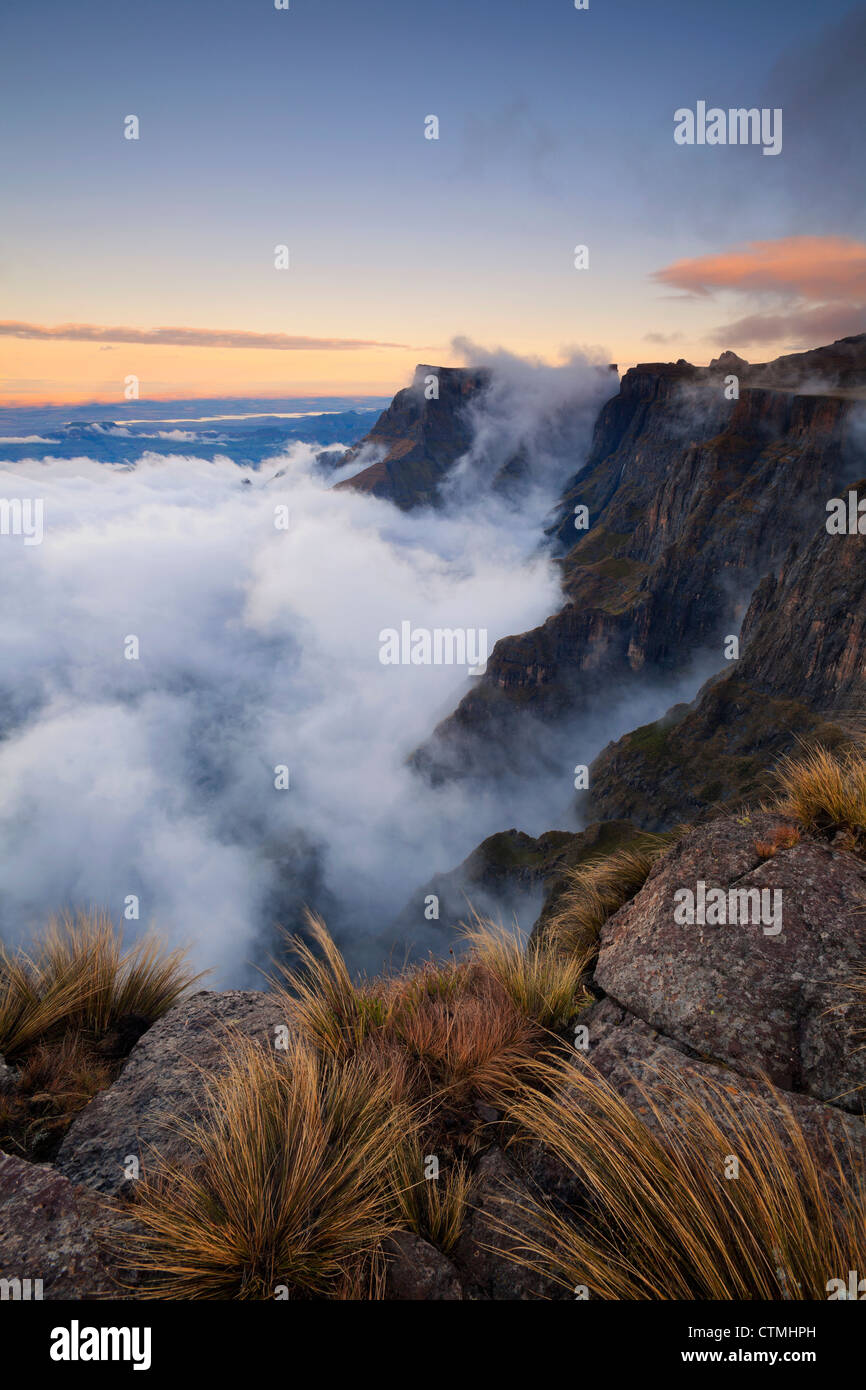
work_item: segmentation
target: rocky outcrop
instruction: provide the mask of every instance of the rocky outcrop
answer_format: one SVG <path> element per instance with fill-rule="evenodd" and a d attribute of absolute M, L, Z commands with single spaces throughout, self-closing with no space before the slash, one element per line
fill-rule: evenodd
<path fill-rule="evenodd" d="M 449 1301 L 462 1300 L 465 1295 L 458 1271 L 451 1260 L 439 1249 L 420 1237 L 404 1231 L 394 1233 L 385 1244 L 387 1276 L 386 1290 L 388 1298 L 401 1301 Z"/>
<path fill-rule="evenodd" d="M 117 1081 L 94 1099 L 70 1126 L 56 1158 L 57 1169 L 68 1178 L 110 1195 L 126 1192 L 133 1159 L 138 1160 L 142 1175 L 158 1153 L 170 1161 L 194 1157 L 187 1137 L 177 1131 L 177 1118 L 192 1122 L 201 1112 L 204 1080 L 218 1071 L 234 1038 L 240 1036 L 260 1041 L 263 1047 L 273 1046 L 275 1026 L 284 1022 L 274 995 L 252 991 L 200 992 L 171 1010 L 147 1032 L 133 1050 Z"/>
<path fill-rule="evenodd" d="M 767 1076 L 773 1084 L 858 1113 L 866 1109 L 866 1051 L 858 1045 L 866 1033 L 866 1007 L 849 986 L 866 959 L 866 864 L 851 853 L 808 839 L 768 853 L 779 818 L 758 815 L 719 819 L 693 829 L 654 866 L 643 889 L 604 925 L 594 983 L 622 1006 L 667 1037 L 711 1061 L 726 1064 L 747 1077 Z M 711 907 L 688 922 L 682 921 L 685 889 L 697 900 L 719 888 L 719 911 Z"/>
<path fill-rule="evenodd" d="M 724 1128 L 729 1121 L 720 1101 L 720 1090 L 734 1115 L 741 1106 L 770 1120 L 783 1135 L 790 1117 L 803 1132 L 810 1152 L 831 1177 L 836 1172 L 836 1163 L 859 1158 L 866 1164 L 866 1127 L 861 1119 L 798 1093 L 780 1090 L 728 1068 L 706 1061 L 607 997 L 581 1016 L 589 1034 L 586 1054 L 576 1054 L 575 1065 L 589 1064 L 657 1136 L 665 1133 L 655 1110 L 661 1110 L 668 1124 L 677 1122 L 678 1089 L 698 1099 Z"/>
<path fill-rule="evenodd" d="M 412 386 L 400 391 L 366 437 L 341 459 L 341 468 L 357 461 L 361 465 L 371 452 L 381 456 L 338 485 L 336 489 L 352 489 L 390 500 L 403 510 L 437 503 L 440 482 L 471 444 L 472 428 L 465 407 L 488 387 L 491 374 L 486 370 L 417 365 Z M 437 378 L 437 397 L 428 400 L 426 384 L 431 376 Z"/>
<path fill-rule="evenodd" d="M 33 1164 L 0 1152 L 0 1281 L 5 1281 L 3 1298 L 58 1300 L 124 1296 L 102 1241 L 108 1213 L 93 1192 L 68 1180 L 48 1164 Z"/>
<path fill-rule="evenodd" d="M 767 793 L 766 771 L 780 757 L 811 741 L 833 748 L 861 729 L 866 686 L 866 536 L 828 534 L 823 518 L 807 541 L 792 545 L 777 575 L 768 575 L 756 590 L 742 625 L 742 656 L 701 690 L 691 706 L 680 706 L 656 724 L 632 732 L 605 749 L 592 765 L 584 812 L 594 816 L 628 816 L 647 829 L 659 829 L 683 819 L 692 819 L 721 802 L 755 800 Z M 850 489 L 866 497 L 866 481 L 851 482 Z"/>
<path fill-rule="evenodd" d="M 544 915 L 553 910 L 569 870 L 589 860 L 601 857 L 639 838 L 646 838 L 628 821 L 610 820 L 592 824 L 579 832 L 551 830 L 535 838 L 514 828 L 488 837 L 456 868 L 436 875 L 415 892 L 387 932 L 387 940 L 413 941 L 422 925 L 435 925 L 447 942 L 473 912 L 507 921 L 516 911 L 522 921 L 522 909 L 536 905 L 536 911 Z M 424 914 L 431 895 L 436 898 L 438 915 L 433 922 Z"/>
<path fill-rule="evenodd" d="M 825 523 L 827 502 L 851 478 L 858 445 L 862 405 L 855 393 L 828 385 L 799 394 L 781 383 L 803 380 L 799 370 L 769 363 L 744 371 L 737 400 L 726 400 L 724 385 L 730 363 L 699 369 L 686 363 L 642 365 L 624 374 L 619 393 L 600 412 L 589 460 L 565 494 L 560 519 L 552 534 L 565 551 L 562 561 L 566 605 L 537 629 L 496 643 L 485 673 L 414 758 L 415 765 L 434 780 L 483 773 L 496 762 L 496 749 L 518 742 L 529 713 L 548 721 L 577 714 L 609 696 L 612 685 L 620 696 L 652 674 L 667 676 L 689 669 L 699 659 L 724 667 L 724 639 L 738 633 L 752 594 L 764 576 L 777 576 L 792 546 L 804 546 Z M 848 373 L 866 372 L 866 335 L 850 342 Z M 837 357 L 836 346 L 826 352 L 827 374 Z M 575 523 L 586 520 L 589 529 L 575 533 Z M 816 374 L 819 353 L 809 367 Z"/>

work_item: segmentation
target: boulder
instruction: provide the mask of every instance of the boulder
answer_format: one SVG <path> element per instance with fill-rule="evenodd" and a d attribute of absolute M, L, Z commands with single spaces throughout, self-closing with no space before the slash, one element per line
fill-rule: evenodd
<path fill-rule="evenodd" d="M 677 1102 L 671 1091 L 672 1085 L 700 1098 L 724 1128 L 725 1117 L 721 1110 L 717 1087 L 724 1087 L 725 1104 L 745 1117 L 748 1110 L 762 1112 L 783 1131 L 787 1116 L 792 1115 L 808 1141 L 809 1152 L 834 1176 L 838 1159 L 847 1167 L 849 1158 L 861 1164 L 866 1173 L 866 1126 L 860 1118 L 801 1094 L 781 1090 L 692 1056 L 685 1047 L 662 1035 L 610 999 L 602 1000 L 580 1016 L 588 1031 L 588 1051 L 576 1056 L 592 1065 L 648 1127 L 660 1134 L 662 1128 L 644 1092 L 649 1092 L 656 1104 L 660 1103 L 666 1122 L 676 1118 Z"/>
<path fill-rule="evenodd" d="M 721 1062 L 750 1077 L 765 1075 L 782 1090 L 797 1091 L 859 1113 L 866 1097 L 866 1008 L 848 984 L 866 962 L 863 905 L 866 900 L 866 864 L 847 851 L 808 838 L 765 859 L 757 846 L 770 838 L 779 817 L 761 815 L 721 818 L 692 829 L 652 870 L 643 889 L 603 926 L 595 982 L 603 991 L 640 1020 L 709 1061 Z M 759 922 L 680 925 L 675 916 L 677 890 L 688 889 L 697 894 L 699 883 L 726 891 L 756 889 L 781 893 L 781 930 Z"/>
<path fill-rule="evenodd" d="M 506 1300 L 563 1299 L 571 1295 L 552 1280 L 514 1261 L 509 1255 L 515 1248 L 515 1237 L 499 1229 L 499 1222 L 506 1222 L 518 1237 L 527 1224 L 520 1208 L 527 1198 L 528 1190 L 520 1170 L 500 1149 L 495 1148 L 482 1155 L 476 1171 L 471 1210 L 452 1256 L 467 1291 L 464 1297 L 483 1300 Z"/>
<path fill-rule="evenodd" d="M 106 1214 L 99 1198 L 91 1190 L 73 1183 L 46 1164 L 34 1164 L 0 1152 L 0 1281 L 4 1281 L 0 1297 L 56 1300 L 124 1297 L 124 1293 L 113 1278 L 111 1262 L 101 1245 L 101 1233 Z"/>
<path fill-rule="evenodd" d="M 464 1299 L 463 1288 L 456 1268 L 444 1253 L 421 1237 L 405 1231 L 395 1233 L 385 1244 L 385 1252 L 388 1260 L 386 1289 L 389 1299 L 404 1301 L 451 1301 Z"/>
<path fill-rule="evenodd" d="M 72 1123 L 57 1154 L 56 1166 L 62 1174 L 107 1194 L 123 1193 L 128 1181 L 129 1157 L 139 1158 L 142 1174 L 157 1153 L 172 1161 L 193 1156 L 188 1139 L 176 1130 L 176 1116 L 191 1121 L 201 1113 L 205 1078 L 218 1072 L 233 1036 L 259 1040 L 264 1047 L 273 1045 L 274 1028 L 285 1021 L 274 995 L 265 992 L 232 990 L 223 992 L 201 991 L 175 1006 L 145 1034 L 132 1051 L 118 1079 L 90 1103 Z"/>

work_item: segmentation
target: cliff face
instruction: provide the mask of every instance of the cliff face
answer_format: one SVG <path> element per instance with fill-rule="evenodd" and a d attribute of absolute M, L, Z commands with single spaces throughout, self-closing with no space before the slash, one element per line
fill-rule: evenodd
<path fill-rule="evenodd" d="M 588 802 L 594 816 L 631 816 L 641 825 L 655 829 L 702 814 L 720 801 L 758 798 L 763 788 L 763 770 L 783 754 L 793 753 L 804 741 L 818 741 L 830 748 L 843 742 L 851 730 L 862 732 L 866 682 L 866 536 L 829 534 L 822 523 L 807 543 L 794 543 L 777 575 L 768 575 L 756 589 L 742 627 L 743 656 L 701 690 L 691 707 L 679 707 L 657 724 L 634 731 L 605 749 L 591 769 Z M 860 497 L 866 496 L 866 479 L 850 484 Z"/>
<path fill-rule="evenodd" d="M 345 466 L 359 460 L 372 449 L 382 452 L 381 458 L 338 485 L 336 489 L 354 489 L 390 500 L 405 511 L 419 505 L 436 504 L 439 484 L 454 464 L 469 448 L 473 436 L 465 407 L 489 386 L 490 376 L 485 369 L 448 368 L 418 365 L 412 386 L 399 392 L 364 440 L 347 453 L 342 461 Z M 426 399 L 425 381 L 434 375 L 438 382 L 438 399 Z"/>
<path fill-rule="evenodd" d="M 620 695 L 647 673 L 674 675 L 702 656 L 724 666 L 724 638 L 738 633 L 751 595 L 763 577 L 777 574 L 788 551 L 824 526 L 827 499 L 840 493 L 855 464 L 861 403 L 857 382 L 866 378 L 866 337 L 754 368 L 729 353 L 704 370 L 685 363 L 639 366 L 624 375 L 619 393 L 601 410 L 588 463 L 565 493 L 560 515 L 551 533 L 560 547 L 566 605 L 536 630 L 497 642 L 485 673 L 415 759 L 434 779 L 482 770 L 490 760 L 489 739 L 512 739 L 518 712 L 528 707 L 546 719 L 582 712 L 614 689 Z M 841 358 L 848 387 L 817 390 L 821 366 L 828 377 Z M 806 393 L 756 381 L 804 380 L 808 368 L 811 386 Z M 739 376 L 739 399 L 726 400 L 725 378 Z M 576 533 L 575 522 L 588 520 L 588 529 Z"/>

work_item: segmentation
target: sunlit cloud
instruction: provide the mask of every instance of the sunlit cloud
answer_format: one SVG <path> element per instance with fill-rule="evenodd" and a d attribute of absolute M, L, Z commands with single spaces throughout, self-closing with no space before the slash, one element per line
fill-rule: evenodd
<path fill-rule="evenodd" d="M 707 338 L 729 342 L 810 342 L 859 333 L 866 327 L 866 244 L 853 238 L 833 236 L 791 236 L 769 241 L 754 241 L 745 246 L 695 258 L 680 260 L 653 273 L 656 282 L 683 291 L 687 296 L 705 298 L 721 291 L 744 295 L 753 301 L 752 311 L 714 329 Z"/>

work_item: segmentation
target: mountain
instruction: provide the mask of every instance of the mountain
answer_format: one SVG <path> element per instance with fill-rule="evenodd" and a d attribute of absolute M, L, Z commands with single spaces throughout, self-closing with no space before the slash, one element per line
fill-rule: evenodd
<path fill-rule="evenodd" d="M 493 751 L 505 743 L 513 760 L 529 723 L 572 717 L 706 653 L 715 670 L 693 699 L 604 749 L 577 810 L 594 821 L 579 832 L 503 830 L 415 894 L 397 923 L 404 940 L 432 892 L 447 934 L 472 899 L 544 899 L 526 952 L 507 934 L 479 932 L 467 955 L 354 984 L 335 947 L 288 992 L 231 990 L 170 997 L 148 1015 L 124 1014 L 101 1036 L 54 991 L 55 1019 L 21 970 L 27 990 L 0 1032 L 0 1118 L 9 1130 L 0 1153 L 0 1275 L 19 1288 L 38 1269 L 46 1299 L 149 1296 L 178 1286 L 150 1281 L 189 1269 L 197 1297 L 322 1297 L 316 1226 L 335 1205 L 342 1240 L 354 1200 L 372 1203 L 365 1184 L 379 1185 L 388 1202 L 374 1246 L 366 1223 L 348 1255 L 379 1260 L 383 1297 L 412 1301 L 671 1298 L 822 1299 L 861 1270 L 866 1159 L 866 752 L 852 753 L 866 695 L 866 576 L 857 502 L 866 498 L 866 336 L 754 367 L 729 352 L 703 370 L 681 362 L 635 367 L 600 412 L 588 465 L 569 483 L 548 538 L 561 560 L 565 605 L 536 631 L 499 642 L 484 677 L 415 760 L 432 777 L 492 773 Z M 365 488 L 392 488 L 397 506 L 424 505 L 465 448 L 466 405 L 484 385 L 462 373 L 440 414 L 401 393 L 379 423 L 389 462 Z M 800 758 L 800 798 L 770 798 L 768 776 L 780 756 L 816 740 L 842 755 L 818 770 Z M 421 1129 L 401 1160 L 392 1115 L 411 1093 Z M 306 1062 L 295 1056 L 297 1083 L 279 1054 L 292 1029 L 304 1037 Z M 363 1102 L 365 1080 L 387 1085 L 380 1110 Z M 378 1134 L 392 1167 L 365 1171 Z M 146 957 L 147 999 L 165 963 Z M 833 498 L 854 529 L 827 525 Z M 316 1223 L 298 1173 L 313 1173 Z M 583 506 L 590 525 L 575 541 L 572 531 Z M 739 377 L 739 398 L 726 399 L 725 377 Z M 347 1297 L 335 1275 L 324 1296 Z M 148 1264 L 155 1229 L 165 1248 Z"/>
<path fill-rule="evenodd" d="M 866 370 L 866 334 L 821 349 L 752 366 L 729 352 L 702 369 L 684 362 L 640 365 L 625 373 L 618 392 L 599 412 L 589 459 L 566 490 L 549 540 L 559 549 L 565 605 L 537 629 L 496 643 L 485 673 L 414 757 L 416 767 L 434 780 L 485 774 L 504 745 L 513 748 L 518 729 L 525 731 L 527 711 L 548 723 L 581 714 L 656 677 L 668 678 L 697 667 L 724 669 L 727 638 L 737 635 L 758 586 L 765 605 L 793 547 L 805 545 L 824 528 L 827 504 L 861 471 Z M 799 669 L 786 684 L 786 695 L 799 699 Z M 738 377 L 737 399 L 727 400 L 725 382 Z M 744 633 L 744 641 L 757 620 L 757 609 Z"/>
<path fill-rule="evenodd" d="M 466 407 L 480 396 L 491 382 L 488 370 L 417 365 L 412 385 L 399 392 L 363 440 L 345 455 L 341 464 L 362 463 L 373 453 L 380 454 L 376 461 L 359 468 L 359 473 L 337 485 L 337 489 L 352 489 L 390 500 L 403 509 L 436 502 L 440 483 L 455 463 L 468 449 L 472 440 L 472 430 Z M 428 399 L 430 389 L 438 394 Z"/>
<path fill-rule="evenodd" d="M 743 655 L 729 671 L 708 681 L 691 705 L 677 707 L 656 724 L 634 731 L 605 749 L 590 769 L 589 812 L 596 817 L 632 816 L 644 827 L 656 830 L 704 813 L 720 802 L 761 796 L 764 768 L 808 740 L 833 748 L 844 743 L 852 731 L 862 733 L 866 682 L 866 573 L 863 535 L 830 535 L 821 525 L 810 541 L 793 543 L 778 573 L 766 575 L 755 591 L 741 629 Z M 862 497 L 866 497 L 866 478 L 849 485 Z"/>

